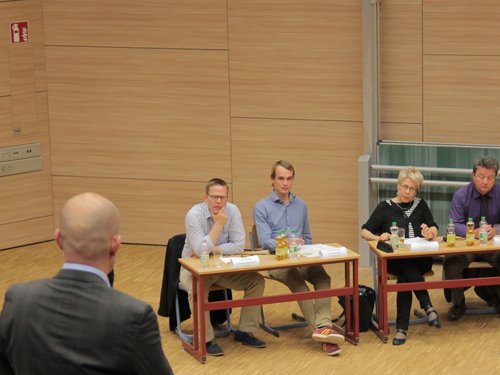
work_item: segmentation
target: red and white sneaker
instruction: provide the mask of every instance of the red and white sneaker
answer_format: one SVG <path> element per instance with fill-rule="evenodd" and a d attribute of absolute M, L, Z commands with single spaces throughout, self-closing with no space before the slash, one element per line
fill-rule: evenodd
<path fill-rule="evenodd" d="M 335 356 L 340 354 L 341 353 L 341 349 L 337 344 L 323 343 L 322 344 L 322 348 L 325 353 L 330 356 Z"/>
<path fill-rule="evenodd" d="M 324 343 L 336 344 L 340 344 L 344 342 L 345 339 L 343 335 L 340 334 L 336 331 L 330 327 L 327 326 L 325 327 L 318 328 L 313 331 L 312 338 L 313 340 Z"/>

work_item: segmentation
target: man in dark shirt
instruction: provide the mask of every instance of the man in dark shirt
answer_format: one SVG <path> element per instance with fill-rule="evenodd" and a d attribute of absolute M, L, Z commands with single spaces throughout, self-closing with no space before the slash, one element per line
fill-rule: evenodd
<path fill-rule="evenodd" d="M 486 228 L 489 241 L 496 235 L 495 224 L 500 224 L 500 185 L 496 182 L 499 166 L 498 161 L 493 157 L 486 156 L 475 160 L 473 168 L 472 182 L 456 191 L 453 197 L 449 214 L 455 223 L 456 235 L 465 237 L 466 229 L 466 223 L 469 217 L 473 218 L 475 225 L 475 237 L 479 239 L 479 222 L 484 215 L 488 223 Z M 500 252 L 495 253 L 469 254 L 446 256 L 444 263 L 444 273 L 446 279 L 454 279 L 463 278 L 463 273 L 472 261 L 485 261 L 500 270 Z M 452 321 L 460 319 L 466 309 L 464 293 L 464 288 L 456 288 L 452 290 L 452 305 L 448 313 L 448 319 Z M 500 287 L 496 287 L 496 293 L 500 299 Z"/>

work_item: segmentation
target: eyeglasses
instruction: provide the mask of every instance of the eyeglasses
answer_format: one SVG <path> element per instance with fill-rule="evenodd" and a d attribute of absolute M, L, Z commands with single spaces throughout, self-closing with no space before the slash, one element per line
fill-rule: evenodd
<path fill-rule="evenodd" d="M 226 201 L 228 198 L 228 196 L 224 196 L 214 195 L 207 194 L 212 200 L 217 201 Z"/>
<path fill-rule="evenodd" d="M 416 191 L 418 190 L 414 187 L 413 187 L 406 185 L 398 185 L 404 190 L 408 190 L 412 193 L 418 192 Z"/>

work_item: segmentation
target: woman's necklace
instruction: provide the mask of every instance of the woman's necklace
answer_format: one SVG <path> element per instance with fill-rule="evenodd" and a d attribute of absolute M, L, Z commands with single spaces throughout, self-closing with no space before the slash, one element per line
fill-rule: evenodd
<path fill-rule="evenodd" d="M 406 203 L 400 203 L 406 205 L 407 205 L 407 207 L 403 207 L 398 203 L 395 201 L 393 201 L 400 209 L 404 211 L 408 210 L 411 205 L 412 202 Z"/>

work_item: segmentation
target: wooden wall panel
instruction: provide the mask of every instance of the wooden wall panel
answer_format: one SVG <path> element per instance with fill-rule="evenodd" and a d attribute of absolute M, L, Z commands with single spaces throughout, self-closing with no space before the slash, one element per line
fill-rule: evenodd
<path fill-rule="evenodd" d="M 476 0 L 472 1 L 460 0 L 442 0 L 438 1 L 432 0 L 423 0 L 423 12 L 424 16 L 423 23 L 424 54 L 499 55 L 500 51 L 500 2 L 496 0 Z"/>
<path fill-rule="evenodd" d="M 498 130 L 498 120 L 500 116 L 500 56 L 425 56 L 424 65 L 424 140 L 428 142 L 462 143 L 469 144 L 500 144 L 500 134 Z"/>
<path fill-rule="evenodd" d="M 43 91 L 47 89 L 44 48 L 44 42 L 42 12 L 41 0 L 24 0 L 1 3 L 0 9 L 0 96 L 10 94 L 12 85 L 16 86 L 16 78 L 10 76 L 11 70 L 16 67 L 17 61 L 10 62 L 9 60 L 12 55 L 12 50 L 29 50 L 29 55 L 26 57 L 26 51 L 21 52 L 24 56 L 23 64 L 29 63 L 33 66 L 29 73 L 34 83 L 35 91 Z M 18 21 L 28 21 L 29 43 L 25 43 L 13 45 L 10 44 L 10 23 Z"/>
<path fill-rule="evenodd" d="M 5 6 L 4 4 L 0 4 L 0 20 L 2 20 L 2 25 L 6 27 L 0 27 L 0 96 L 4 96 L 9 95 L 11 91 L 10 88 L 9 62 L 9 56 L 8 52 L 9 44 L 8 45 L 9 37 L 9 28 L 7 23 L 3 22 L 3 19 L 1 11 Z"/>
<path fill-rule="evenodd" d="M 381 123 L 379 128 L 380 134 L 380 139 L 387 141 L 396 141 L 419 142 L 423 142 L 423 129 L 422 124 L 400 123 Z"/>
<path fill-rule="evenodd" d="M 249 232 L 253 223 L 252 212 L 254 203 L 271 193 L 270 171 L 272 164 L 279 159 L 290 160 L 296 169 L 296 178 L 294 182 L 293 191 L 307 202 L 309 211 L 312 234 L 315 242 L 339 241 L 357 252 L 357 239 L 359 235 L 357 220 L 357 158 L 362 152 L 362 123 L 351 122 L 251 119 L 232 119 L 233 154 L 233 197 L 242 212 L 245 226 Z"/>
<path fill-rule="evenodd" d="M 28 173 L 0 177 L 0 194 L 2 201 L 0 208 L 0 249 L 51 239 L 53 235 L 52 193 L 48 121 L 47 90 L 41 0 L 21 0 L 0 3 L 0 147 L 6 147 L 40 142 L 42 151 L 42 170 Z M 29 39 L 28 43 L 10 44 L 10 23 L 28 21 L 28 35 Z"/>
<path fill-rule="evenodd" d="M 349 0 L 338 0 L 326 2 L 322 0 L 261 0 L 257 1 L 229 0 L 228 5 L 229 49 L 231 85 L 231 114 L 235 117 L 251 117 L 343 120 L 362 121 L 361 43 L 361 2 Z"/>
<path fill-rule="evenodd" d="M 28 238 L 33 230 L 37 237 L 40 230 L 29 225 L 33 218 L 49 217 L 52 222 L 52 194 L 48 124 L 47 93 L 37 93 L 36 99 L 37 117 L 40 131 L 36 134 L 18 136 L 1 141 L 1 147 L 41 142 L 42 151 L 42 170 L 28 173 L 0 177 L 0 194 L 2 201 L 0 208 L 0 226 L 8 225 L 15 222 L 26 222 L 24 229 Z M 0 248 L 6 247 L 5 243 L 11 244 L 14 238 L 23 238 L 19 234 L 11 233 L 9 237 L 1 237 Z M 38 240 L 48 240 L 53 233 L 48 232 L 46 237 Z M 26 244 L 26 242 L 21 242 L 16 245 Z"/>
<path fill-rule="evenodd" d="M 53 180 L 54 192 L 54 207 L 56 227 L 58 223 L 60 210 L 66 200 L 72 196 L 83 192 L 90 191 L 96 192 L 105 196 L 114 202 L 120 212 L 121 218 L 121 232 L 124 242 L 136 243 L 165 244 L 171 236 L 185 232 L 184 219 L 187 212 L 193 205 L 203 200 L 206 182 L 183 182 L 163 181 L 127 180 L 104 178 L 97 179 L 93 178 L 65 177 L 55 176 Z"/>
<path fill-rule="evenodd" d="M 185 51 L 132 49 L 47 47 L 53 172 L 57 175 L 181 180 L 186 181 L 206 181 L 216 175 L 226 178 L 230 175 L 230 143 L 227 51 Z"/>
<path fill-rule="evenodd" d="M 393 122 L 422 123 L 422 5 L 421 0 L 383 0 L 380 6 L 380 98 L 380 117 L 382 122 Z M 386 139 L 384 135 L 383 131 L 380 139 Z M 421 139 L 411 139 L 421 141 Z"/>
<path fill-rule="evenodd" d="M 12 96 L 0 96 L 0 141 L 2 145 L 8 144 L 13 133 L 12 112 Z"/>
<path fill-rule="evenodd" d="M 44 216 L 46 217 L 34 218 L 0 225 L 0 236 L 1 240 L 0 249 L 5 249 L 33 243 L 45 241 L 53 239 L 54 229 L 53 220 L 53 216 Z"/>
<path fill-rule="evenodd" d="M 76 1 L 58 0 L 43 0 L 46 36 L 46 44 L 51 45 L 96 46 L 168 48 L 207 49 L 227 49 L 226 0 L 144 0 L 140 1 L 132 0 L 115 1 L 111 0 L 96 0 Z"/>
<path fill-rule="evenodd" d="M 35 80 L 35 69 L 33 52 L 31 44 L 28 43 L 24 44 L 14 45 L 9 48 L 9 65 L 12 112 L 12 122 L 14 134 L 32 134 L 37 132 L 36 105 Z"/>

